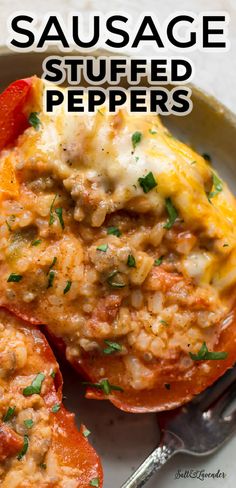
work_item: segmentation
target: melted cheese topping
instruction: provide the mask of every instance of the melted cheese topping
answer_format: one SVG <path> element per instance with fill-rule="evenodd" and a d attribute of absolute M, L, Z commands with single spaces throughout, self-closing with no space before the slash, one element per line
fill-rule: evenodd
<path fill-rule="evenodd" d="M 55 115 L 42 114 L 42 93 L 44 86 L 38 79 L 35 89 L 35 105 L 40 111 L 40 126 L 38 131 L 29 128 L 20 140 L 14 155 L 14 167 L 45 170 L 53 177 L 59 178 L 70 192 L 75 200 L 80 199 L 79 206 L 81 206 L 81 185 L 88 185 L 88 204 L 104 208 L 106 213 L 136 205 L 139 200 L 145 200 L 145 211 L 149 210 L 159 214 L 163 211 L 165 198 L 171 198 L 181 217 L 192 230 L 204 231 L 207 237 L 214 239 L 214 246 L 217 252 L 217 275 L 214 280 L 221 286 L 220 276 L 224 274 L 225 265 L 219 273 L 219 266 L 222 257 L 229 256 L 235 249 L 235 199 L 224 182 L 222 190 L 210 202 L 207 193 L 211 190 L 213 170 L 201 156 L 171 136 L 161 123 L 158 117 L 144 115 L 129 115 L 124 109 L 114 116 L 107 113 L 105 107 L 94 115 L 78 115 L 68 114 L 63 104 L 55 110 Z M 153 173 L 158 187 L 144 195 L 138 181 L 140 177 L 145 177 L 149 172 Z M 135 148 L 132 147 L 132 135 L 136 132 L 140 132 L 142 138 Z M 91 217 L 91 224 L 98 227 L 103 223 L 96 215 Z M 2 161 L 4 174 L 4 167 L 8 162 L 8 151 Z M 14 181 L 14 189 L 12 195 L 17 191 L 17 182 Z M 97 207 L 92 213 L 99 214 Z M 78 220 L 83 220 L 83 212 Z"/>

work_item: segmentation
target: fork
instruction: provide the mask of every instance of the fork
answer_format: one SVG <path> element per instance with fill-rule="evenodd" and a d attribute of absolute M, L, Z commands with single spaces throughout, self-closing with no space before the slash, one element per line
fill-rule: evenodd
<path fill-rule="evenodd" d="M 174 455 L 179 452 L 200 456 L 211 454 L 223 445 L 232 435 L 236 427 L 236 410 L 232 412 L 227 413 L 236 397 L 236 366 L 227 371 L 220 379 L 209 388 L 202 393 L 198 395 L 189 403 L 174 410 L 157 414 L 161 435 L 159 446 L 155 449 L 120 488 L 142 488 L 150 478 L 155 473 Z"/>

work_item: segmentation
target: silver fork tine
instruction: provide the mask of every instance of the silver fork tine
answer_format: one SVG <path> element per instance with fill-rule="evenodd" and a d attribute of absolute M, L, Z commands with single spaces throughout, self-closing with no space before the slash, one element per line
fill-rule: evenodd
<path fill-rule="evenodd" d="M 215 427 L 221 430 L 221 434 L 225 437 L 226 440 L 230 438 L 233 434 L 236 428 L 236 413 L 235 410 L 232 414 L 225 418 L 220 418 L 217 426 Z"/>
<path fill-rule="evenodd" d="M 219 416 L 224 412 L 227 407 L 231 404 L 236 397 L 236 382 L 234 382 L 234 383 L 230 385 L 216 401 L 210 406 L 209 411 L 215 416 L 213 417 Z"/>

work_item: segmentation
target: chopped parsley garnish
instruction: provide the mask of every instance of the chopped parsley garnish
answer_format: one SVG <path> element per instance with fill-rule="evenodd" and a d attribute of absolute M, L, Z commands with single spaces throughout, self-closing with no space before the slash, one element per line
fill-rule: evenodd
<path fill-rule="evenodd" d="M 178 213 L 171 200 L 171 198 L 166 198 L 165 203 L 166 210 L 168 214 L 169 219 L 168 217 L 167 223 L 164 226 L 165 229 L 171 229 L 171 228 L 174 224 L 178 216 Z"/>
<path fill-rule="evenodd" d="M 213 180 L 213 184 L 211 192 L 210 191 L 207 195 L 209 200 L 210 199 L 214 197 L 223 190 L 223 187 L 222 182 L 214 172 L 212 176 Z"/>
<path fill-rule="evenodd" d="M 20 452 L 17 457 L 17 458 L 19 461 L 23 458 L 26 453 L 28 449 L 29 444 L 29 440 L 28 435 L 24 435 L 24 439 L 23 446 Z"/>
<path fill-rule="evenodd" d="M 40 465 L 40 469 L 41 468 L 45 470 L 46 470 L 47 467 L 46 463 L 40 463 L 39 467 Z"/>
<path fill-rule="evenodd" d="M 7 281 L 8 282 L 20 282 L 22 280 L 23 276 L 15 273 L 11 273 L 8 278 Z"/>
<path fill-rule="evenodd" d="M 99 382 L 100 383 L 83 382 L 83 384 L 88 386 L 102 390 L 105 395 L 109 395 L 112 391 L 118 391 L 122 392 L 124 391 L 123 388 L 120 387 L 115 385 L 110 384 L 109 380 L 108 379 L 104 379 Z"/>
<path fill-rule="evenodd" d="M 164 321 L 166 320 L 161 319 L 160 322 L 162 325 L 169 326 L 168 322 Z"/>
<path fill-rule="evenodd" d="M 47 288 L 51 288 L 53 285 L 54 280 L 55 276 L 55 272 L 54 270 L 50 270 L 48 276 L 48 283 Z"/>
<path fill-rule="evenodd" d="M 9 407 L 6 412 L 4 416 L 3 417 L 3 422 L 6 422 L 10 420 L 13 416 L 15 412 L 16 406 L 12 407 Z"/>
<path fill-rule="evenodd" d="M 119 271 L 118 270 L 114 270 L 108 277 L 107 279 L 107 283 L 113 288 L 123 288 L 127 285 L 126 284 L 119 281 L 115 278 L 119 275 Z"/>
<path fill-rule="evenodd" d="M 103 351 L 105 355 L 106 353 L 107 355 L 112 354 L 118 351 L 120 351 L 122 350 L 122 346 L 119 344 L 115 342 L 105 339 L 104 342 L 107 346 Z"/>
<path fill-rule="evenodd" d="M 170 386 L 171 387 L 169 383 L 165 383 L 165 385 L 164 385 L 167 390 L 170 390 Z"/>
<path fill-rule="evenodd" d="M 41 244 L 42 240 L 41 239 L 37 239 L 31 242 L 31 246 L 39 246 L 37 245 Z"/>
<path fill-rule="evenodd" d="M 145 193 L 147 193 L 157 186 L 157 183 L 154 177 L 152 172 L 150 172 L 144 177 L 140 177 L 138 180 L 138 181 L 144 192 Z"/>
<path fill-rule="evenodd" d="M 10 215 L 9 220 L 8 222 L 8 220 L 5 220 L 5 222 L 8 228 L 9 232 L 13 231 L 12 230 L 12 228 L 9 222 L 14 223 L 16 219 L 16 216 L 14 215 Z"/>
<path fill-rule="evenodd" d="M 45 377 L 46 376 L 42 373 L 38 373 L 34 380 L 32 381 L 31 385 L 24 388 L 23 391 L 23 395 L 26 396 L 30 396 L 34 394 L 39 394 L 41 393 L 42 383 L 44 381 Z"/>
<path fill-rule="evenodd" d="M 92 432 L 87 429 L 84 429 L 82 433 L 85 438 L 87 438 L 91 433 Z"/>
<path fill-rule="evenodd" d="M 153 129 L 149 129 L 149 133 L 152 135 L 157 134 L 157 131 Z"/>
<path fill-rule="evenodd" d="M 24 420 L 24 425 L 29 429 L 31 429 L 33 427 L 34 423 L 32 419 L 28 419 Z"/>
<path fill-rule="evenodd" d="M 108 227 L 107 232 L 108 235 L 116 235 L 114 236 L 120 237 L 121 235 L 121 230 L 120 232 L 119 228 L 111 226 L 112 227 Z"/>
<path fill-rule="evenodd" d="M 61 406 L 60 404 L 56 404 L 52 407 L 51 411 L 54 413 L 56 413 L 60 410 Z"/>
<path fill-rule="evenodd" d="M 38 116 L 38 112 L 31 112 L 31 113 L 28 120 L 29 124 L 34 127 L 34 128 L 37 132 L 39 129 L 40 124 L 41 126 L 41 122 Z"/>
<path fill-rule="evenodd" d="M 57 257 L 54 257 L 51 264 L 49 266 L 49 270 L 55 265 L 57 261 Z"/>
<path fill-rule="evenodd" d="M 160 266 L 162 264 L 164 256 L 160 256 L 160 257 L 154 260 L 154 266 Z"/>
<path fill-rule="evenodd" d="M 228 353 L 226 352 L 210 352 L 205 342 L 204 341 L 200 349 L 197 354 L 194 354 L 190 352 L 188 353 L 192 360 L 200 361 L 198 360 L 219 360 L 226 359 L 228 355 Z"/>
<path fill-rule="evenodd" d="M 204 159 L 210 163 L 211 161 L 211 156 L 209 154 L 205 153 L 203 153 L 202 156 Z"/>
<path fill-rule="evenodd" d="M 57 257 L 54 257 L 51 264 L 50 265 L 48 269 L 48 283 L 47 288 L 51 288 L 53 285 L 54 280 L 55 276 L 55 271 L 51 269 L 56 263 L 57 261 Z"/>
<path fill-rule="evenodd" d="M 128 257 L 127 261 L 127 265 L 130 267 L 136 267 L 136 261 L 133 255 L 129 254 Z"/>
<path fill-rule="evenodd" d="M 99 480 L 99 478 L 94 478 L 90 481 L 89 485 L 90 483 L 90 486 L 94 487 L 99 488 L 99 483 L 100 485 Z"/>
<path fill-rule="evenodd" d="M 54 214 L 53 216 L 54 209 L 54 205 L 55 201 L 58 196 L 58 195 L 57 193 L 54 197 L 50 207 L 50 213 L 49 222 L 49 226 L 50 226 L 54 223 L 55 219 Z"/>
<path fill-rule="evenodd" d="M 142 137 L 142 133 L 138 131 L 137 131 L 133 133 L 131 138 L 132 140 L 132 144 L 134 151 L 136 147 L 141 141 Z"/>
<path fill-rule="evenodd" d="M 229 247 L 229 244 L 228 243 L 224 243 L 223 246 L 224 247 Z"/>
<path fill-rule="evenodd" d="M 63 218 L 63 209 L 60 207 L 59 207 L 55 209 L 55 212 L 59 220 L 60 224 L 63 230 L 65 227 L 65 226 Z"/>
<path fill-rule="evenodd" d="M 58 196 L 58 194 L 56 194 L 54 198 L 50 207 L 50 213 L 49 222 L 49 226 L 50 226 L 54 223 L 55 219 L 54 212 L 55 210 L 55 212 L 57 216 L 59 221 L 62 228 L 63 230 L 65 227 L 65 226 L 63 218 L 63 211 L 62 207 L 58 207 L 54 209 L 54 207 L 55 201 Z"/>
<path fill-rule="evenodd" d="M 64 294 L 68 293 L 71 287 L 72 283 L 72 281 L 68 280 L 66 285 L 63 291 Z"/>
<path fill-rule="evenodd" d="M 55 370 L 54 372 L 53 370 L 50 375 L 53 379 L 55 378 L 56 374 Z"/>
<path fill-rule="evenodd" d="M 98 251 L 106 252 L 108 248 L 108 244 L 103 244 L 99 246 L 96 248 Z"/>

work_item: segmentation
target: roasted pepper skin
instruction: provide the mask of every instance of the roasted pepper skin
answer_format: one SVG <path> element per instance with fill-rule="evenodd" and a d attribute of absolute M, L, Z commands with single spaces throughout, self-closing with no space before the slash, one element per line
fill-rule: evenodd
<path fill-rule="evenodd" d="M 77 488 L 89 488 L 91 480 L 95 478 L 99 478 L 99 487 L 102 488 L 103 484 L 103 473 L 101 463 L 97 454 L 86 438 L 83 434 L 85 427 L 82 425 L 79 431 L 77 428 L 75 422 L 74 414 L 69 413 L 62 404 L 62 376 L 59 369 L 59 366 L 46 338 L 37 326 L 28 323 L 16 317 L 12 314 L 0 307 L 1 317 L 4 316 L 8 322 L 12 320 L 20 328 L 19 330 L 32 340 L 34 354 L 29 356 L 27 363 L 24 368 L 24 375 L 37 375 L 39 371 L 54 372 L 53 376 L 49 375 L 47 385 L 41 395 L 45 405 L 49 412 L 50 424 L 52 431 L 52 435 L 50 448 L 57 460 L 57 464 L 68 469 L 71 468 L 73 480 L 77 482 Z M 17 456 L 21 450 L 23 445 L 23 437 L 17 434 L 4 419 L 0 419 L 0 463 Z M 55 414 L 51 408 L 55 405 L 60 405 L 60 408 Z M 9 387 L 11 392 L 11 382 L 14 383 L 14 374 L 9 380 Z"/>
<path fill-rule="evenodd" d="M 31 88 L 33 83 L 34 77 L 24 79 L 15 81 L 5 89 L 5 91 L 0 94 L 0 150 L 6 147 L 10 144 L 29 126 L 28 117 L 25 110 L 26 105 L 30 95 Z"/>

